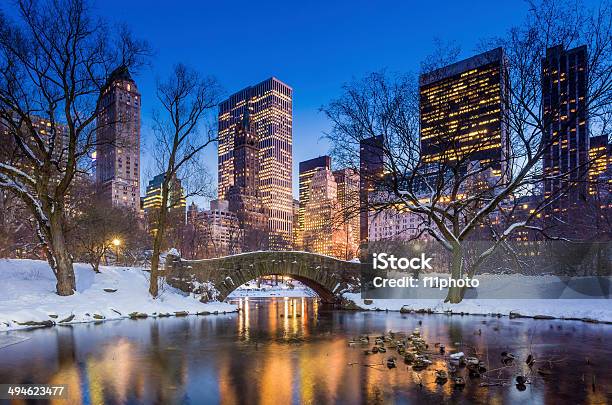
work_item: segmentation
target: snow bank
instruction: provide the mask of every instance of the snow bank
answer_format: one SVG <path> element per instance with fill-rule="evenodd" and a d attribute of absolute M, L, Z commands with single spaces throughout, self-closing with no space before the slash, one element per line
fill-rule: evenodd
<path fill-rule="evenodd" d="M 94 273 L 90 266 L 85 264 L 75 264 L 77 291 L 72 296 L 62 297 L 55 294 L 55 278 L 48 264 L 44 261 L 30 260 L 0 259 L 0 331 L 4 330 L 24 328 L 29 325 L 19 325 L 28 322 L 57 322 L 68 319 L 67 323 L 88 322 L 102 320 L 127 318 L 131 312 L 156 316 L 163 314 L 173 315 L 177 312 L 186 312 L 192 314 L 207 312 L 228 312 L 236 310 L 236 306 L 221 302 L 202 303 L 197 299 L 167 285 L 163 285 L 160 297 L 152 299 L 148 293 L 149 273 L 139 268 L 101 266 L 99 274 Z"/>
<path fill-rule="evenodd" d="M 606 299 L 466 299 L 458 304 L 449 304 L 437 299 L 384 299 L 366 300 L 362 299 L 360 293 L 345 293 L 344 297 L 352 301 L 360 308 L 371 310 L 383 310 L 398 311 L 403 308 L 407 310 L 430 310 L 436 313 L 442 313 L 450 311 L 454 313 L 479 314 L 500 314 L 508 316 L 512 313 L 517 316 L 535 317 L 540 316 L 567 319 L 595 320 L 601 322 L 612 322 L 612 307 L 610 300 Z"/>

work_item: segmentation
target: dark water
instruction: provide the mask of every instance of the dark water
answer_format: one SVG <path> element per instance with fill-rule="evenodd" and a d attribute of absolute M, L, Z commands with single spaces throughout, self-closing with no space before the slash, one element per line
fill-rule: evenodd
<path fill-rule="evenodd" d="M 376 312 L 317 311 L 317 302 L 309 299 L 278 299 L 241 301 L 242 313 L 214 316 L 116 321 L 99 324 L 86 324 L 10 333 L 30 339 L 0 349 L 0 383 L 61 383 L 69 385 L 70 400 L 60 404 L 183 403 L 189 404 L 240 403 L 252 404 L 399 403 L 451 403 L 514 404 L 518 403 L 551 404 L 602 403 L 609 401 L 612 381 L 611 326 L 562 321 L 531 320 L 467 316 L 423 315 Z M 409 333 L 420 325 L 422 335 L 432 348 L 438 342 L 445 344 L 449 353 L 459 349 L 469 355 L 475 353 L 493 370 L 501 367 L 500 352 L 511 351 L 518 359 L 514 366 L 488 373 L 488 382 L 508 382 L 520 373 L 527 374 L 529 370 L 524 360 L 531 351 L 538 361 L 534 367 L 552 365 L 553 375 L 544 379 L 534 374 L 523 392 L 513 385 L 481 387 L 482 379 L 468 379 L 464 390 L 453 389 L 450 381 L 443 385 L 436 385 L 434 371 L 446 367 L 445 359 L 440 355 L 432 357 L 434 364 L 420 372 L 413 371 L 391 350 L 385 354 L 364 355 L 362 346 L 349 347 L 348 339 L 364 334 L 380 335 L 390 330 Z M 392 354 L 398 357 L 398 368 L 388 370 L 384 363 Z"/>

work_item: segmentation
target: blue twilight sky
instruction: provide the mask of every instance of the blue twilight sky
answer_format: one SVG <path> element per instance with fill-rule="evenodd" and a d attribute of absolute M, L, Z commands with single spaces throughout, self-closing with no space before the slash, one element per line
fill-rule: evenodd
<path fill-rule="evenodd" d="M 222 85 L 227 95 L 272 76 L 276 76 L 294 89 L 293 146 L 294 176 L 294 193 L 297 197 L 297 168 L 299 162 L 328 152 L 328 144 L 320 138 L 330 125 L 318 109 L 338 95 L 343 83 L 383 68 L 393 72 L 417 71 L 421 60 L 432 51 L 434 38 L 456 41 L 462 48 L 461 58 L 470 56 L 480 39 L 503 34 L 510 26 L 520 23 L 527 11 L 528 5 L 521 0 L 507 1 L 476 0 L 468 1 L 360 1 L 176 1 L 107 0 L 96 2 L 97 12 L 113 20 L 126 22 L 137 36 L 148 40 L 156 53 L 149 66 L 135 77 L 142 95 L 143 142 L 143 186 L 148 180 L 146 167 L 151 145 L 149 123 L 155 104 L 154 88 L 156 79 L 166 77 L 174 63 L 183 62 L 206 74 L 214 75 Z M 206 152 L 208 165 L 216 180 L 216 147 Z"/>

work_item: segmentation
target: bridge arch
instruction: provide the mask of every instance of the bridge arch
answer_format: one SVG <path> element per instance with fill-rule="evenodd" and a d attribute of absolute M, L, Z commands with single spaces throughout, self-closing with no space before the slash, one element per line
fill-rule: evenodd
<path fill-rule="evenodd" d="M 225 300 L 230 293 L 247 282 L 263 276 L 277 275 L 290 277 L 301 282 L 316 292 L 324 303 L 338 303 L 342 293 L 348 291 L 358 291 L 360 284 L 360 264 L 337 259 L 327 256 L 305 252 L 281 251 L 267 251 L 265 252 L 251 252 L 214 259 L 194 260 L 185 260 L 173 255 L 167 255 L 165 267 L 166 279 L 169 284 L 186 292 L 191 292 L 202 295 L 203 300 Z"/>

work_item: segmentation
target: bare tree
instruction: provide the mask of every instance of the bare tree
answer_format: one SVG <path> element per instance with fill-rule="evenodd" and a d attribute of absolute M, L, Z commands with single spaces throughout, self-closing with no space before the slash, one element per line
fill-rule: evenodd
<path fill-rule="evenodd" d="M 26 207 L 22 204 L 20 199 L 8 191 L 0 190 L 0 257 L 27 258 L 40 258 L 40 244 L 36 238 L 31 216 Z"/>
<path fill-rule="evenodd" d="M 113 206 L 108 202 L 98 198 L 92 193 L 93 197 L 80 204 L 79 212 L 70 219 L 68 236 L 69 244 L 76 259 L 89 263 L 95 272 L 99 272 L 99 267 L 102 259 L 110 254 L 117 254 L 119 247 L 112 244 L 115 240 L 119 241 L 121 250 L 125 252 L 132 246 L 138 243 L 140 234 L 144 232 L 140 226 L 137 214 L 132 210 L 125 207 Z"/>
<path fill-rule="evenodd" d="M 57 279 L 56 291 L 60 295 L 71 295 L 76 288 L 72 259 L 67 246 L 65 234 L 66 220 L 66 199 L 73 181 L 81 166 L 91 155 L 95 142 L 95 125 L 97 100 L 111 70 L 121 64 L 131 68 L 144 53 L 146 46 L 142 43 L 132 40 L 124 29 L 115 36 L 104 22 L 93 17 L 88 2 L 84 0 L 21 0 L 17 2 L 18 21 L 11 21 L 4 13 L 0 18 L 0 118 L 3 127 L 2 142 L 13 142 L 21 158 L 15 163 L 0 162 L 0 187 L 19 197 L 35 219 L 37 233 L 50 265 Z"/>
<path fill-rule="evenodd" d="M 214 143 L 216 138 L 212 130 L 200 131 L 200 127 L 206 116 L 217 104 L 219 88 L 215 80 L 211 78 L 203 78 L 196 72 L 179 63 L 174 69 L 167 81 L 158 84 L 156 95 L 162 107 L 162 112 L 157 112 L 154 116 L 154 129 L 157 142 L 155 159 L 165 175 L 161 187 L 161 204 L 157 212 L 153 242 L 153 253 L 151 261 L 150 294 L 156 298 L 158 294 L 159 261 L 168 223 L 168 214 L 172 204 L 170 200 L 171 184 L 180 178 L 183 187 L 192 189 L 185 192 L 186 196 L 204 194 L 210 186 L 199 158 L 206 147 Z M 191 182 L 188 187 L 187 182 Z"/>
<path fill-rule="evenodd" d="M 574 7 L 571 3 L 544 1 L 531 4 L 530 16 L 522 26 L 512 29 L 505 38 L 487 42 L 487 50 L 501 45 L 505 50 L 507 77 L 502 77 L 501 101 L 505 114 L 501 119 L 509 134 L 506 153 L 494 161 L 483 160 L 479 153 L 490 146 L 491 136 L 461 144 L 459 128 L 466 123 L 441 120 L 436 145 L 438 156 L 435 160 L 424 159 L 422 151 L 418 84 L 414 76 L 377 73 L 344 86 L 343 95 L 322 109 L 334 126 L 328 136 L 331 141 L 335 158 L 349 167 L 359 168 L 359 143 L 365 139 L 381 135 L 384 170 L 370 179 L 377 191 L 390 197 L 373 205 L 374 211 L 400 207 L 417 214 L 423 219 L 418 237 L 425 233 L 438 242 L 451 256 L 450 266 L 452 278 L 472 277 L 485 261 L 519 229 L 531 229 L 546 235 L 546 230 L 533 221 L 565 195 L 576 184 L 574 169 L 586 174 L 588 163 L 554 174 L 565 185 L 553 193 L 543 195 L 542 201 L 518 221 L 500 221 L 504 213 L 516 207 L 521 197 L 535 193 L 546 177 L 541 164 L 543 156 L 576 121 L 577 117 L 588 117 L 591 132 L 609 137 L 612 100 L 612 42 L 611 9 L 607 3 L 592 11 Z M 561 44 L 568 47 L 586 44 L 588 48 L 588 73 L 587 98 L 582 111 L 578 111 L 548 138 L 554 115 L 544 112 L 542 96 L 543 81 L 542 60 L 548 48 Z M 464 288 L 450 288 L 446 300 L 452 303 L 460 302 L 463 297 Z M 468 246 L 472 240 L 488 240 L 489 244 L 475 253 Z M 445 58 L 435 57 L 429 65 Z"/>

